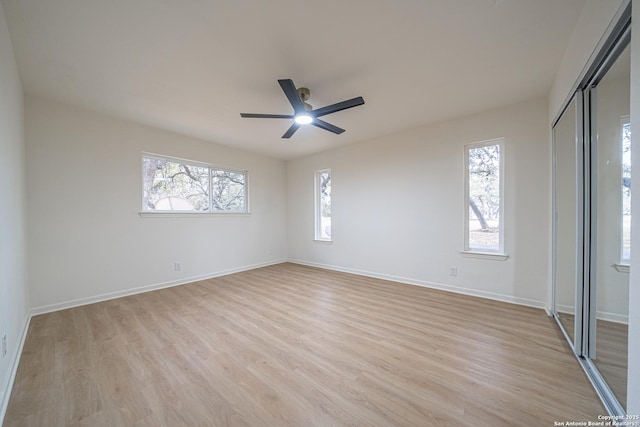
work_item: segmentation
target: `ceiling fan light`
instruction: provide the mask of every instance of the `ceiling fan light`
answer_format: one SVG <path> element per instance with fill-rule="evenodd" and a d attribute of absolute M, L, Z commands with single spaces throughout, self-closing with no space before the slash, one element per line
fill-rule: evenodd
<path fill-rule="evenodd" d="M 312 115 L 302 113 L 295 116 L 295 122 L 301 125 L 309 124 L 312 123 L 313 119 Z"/>

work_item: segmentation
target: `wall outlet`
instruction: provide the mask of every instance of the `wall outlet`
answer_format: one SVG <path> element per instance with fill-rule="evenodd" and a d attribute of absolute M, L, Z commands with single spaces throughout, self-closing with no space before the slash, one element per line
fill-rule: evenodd
<path fill-rule="evenodd" d="M 174 262 L 174 270 L 176 271 L 180 271 L 182 268 L 181 262 Z"/>
<path fill-rule="evenodd" d="M 449 273 L 450 276 L 457 276 L 458 271 L 457 268 L 458 267 L 451 267 Z"/>
<path fill-rule="evenodd" d="M 6 355 L 7 353 L 7 338 L 6 334 L 3 334 L 1 341 L 1 347 L 2 355 L 3 359 Z"/>

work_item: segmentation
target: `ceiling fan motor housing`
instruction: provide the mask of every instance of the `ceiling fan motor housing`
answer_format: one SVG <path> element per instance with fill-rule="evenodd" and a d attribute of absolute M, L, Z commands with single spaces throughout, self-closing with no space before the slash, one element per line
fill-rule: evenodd
<path fill-rule="evenodd" d="M 305 87 L 301 87 L 296 90 L 301 100 L 306 111 L 312 111 L 312 106 L 306 102 L 310 97 L 310 91 L 309 89 Z"/>

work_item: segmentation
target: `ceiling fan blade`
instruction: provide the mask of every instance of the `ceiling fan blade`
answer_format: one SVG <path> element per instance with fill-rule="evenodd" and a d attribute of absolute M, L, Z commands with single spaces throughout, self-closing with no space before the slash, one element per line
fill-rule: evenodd
<path fill-rule="evenodd" d="M 282 89 L 287 97 L 293 108 L 295 113 L 297 114 L 305 111 L 304 105 L 297 92 L 295 85 L 291 79 L 282 79 L 278 81 Z"/>
<path fill-rule="evenodd" d="M 334 104 L 317 109 L 313 110 L 312 113 L 315 117 L 319 117 L 336 112 L 361 105 L 365 103 L 363 97 L 357 97 L 351 99 Z"/>
<path fill-rule="evenodd" d="M 291 137 L 298 129 L 300 126 L 301 125 L 296 122 L 294 122 L 291 126 L 285 133 L 282 137 L 282 138 L 287 139 Z"/>
<path fill-rule="evenodd" d="M 246 118 L 276 118 L 287 119 L 291 119 L 295 117 L 294 115 L 269 114 L 265 114 L 245 113 L 240 113 L 241 117 Z"/>
<path fill-rule="evenodd" d="M 311 124 L 320 128 L 327 130 L 336 134 L 340 134 L 344 132 L 345 132 L 345 130 L 319 119 L 315 118 Z"/>

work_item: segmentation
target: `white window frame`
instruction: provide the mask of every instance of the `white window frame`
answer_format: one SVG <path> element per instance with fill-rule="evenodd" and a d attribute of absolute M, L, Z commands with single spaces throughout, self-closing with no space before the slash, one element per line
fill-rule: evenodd
<path fill-rule="evenodd" d="M 249 176 L 248 171 L 230 168 L 208 163 L 146 152 L 142 152 L 141 159 L 141 204 L 142 210 L 138 213 L 142 217 L 202 216 L 237 215 L 247 215 L 250 213 L 249 206 Z M 199 167 L 204 167 L 209 169 L 208 176 L 208 183 L 211 187 L 211 170 L 236 173 L 244 175 L 244 210 L 240 211 L 228 211 L 214 210 L 211 199 L 212 195 L 211 189 L 209 189 L 209 197 L 208 210 L 204 211 L 168 210 L 146 210 L 144 196 L 144 159 L 154 159 L 177 163 L 181 163 Z"/>
<path fill-rule="evenodd" d="M 331 243 L 332 241 L 332 237 L 327 238 L 322 236 L 322 213 L 321 190 L 321 183 L 320 176 L 328 172 L 332 179 L 331 168 L 324 169 L 316 170 L 314 174 L 314 230 L 315 228 L 314 237 L 314 241 L 318 242 Z"/>
<path fill-rule="evenodd" d="M 498 138 L 471 143 L 464 146 L 464 250 L 460 252 L 465 256 L 479 258 L 498 260 L 506 260 L 508 257 L 505 252 L 504 247 L 504 228 L 505 218 L 504 214 L 505 200 L 504 190 L 505 174 L 505 138 Z M 469 152 L 473 149 L 493 145 L 498 145 L 500 154 L 499 163 L 499 195 L 500 199 L 499 214 L 499 246 L 497 249 L 482 248 L 471 248 L 469 240 L 469 216 L 470 207 L 469 202 Z"/>

